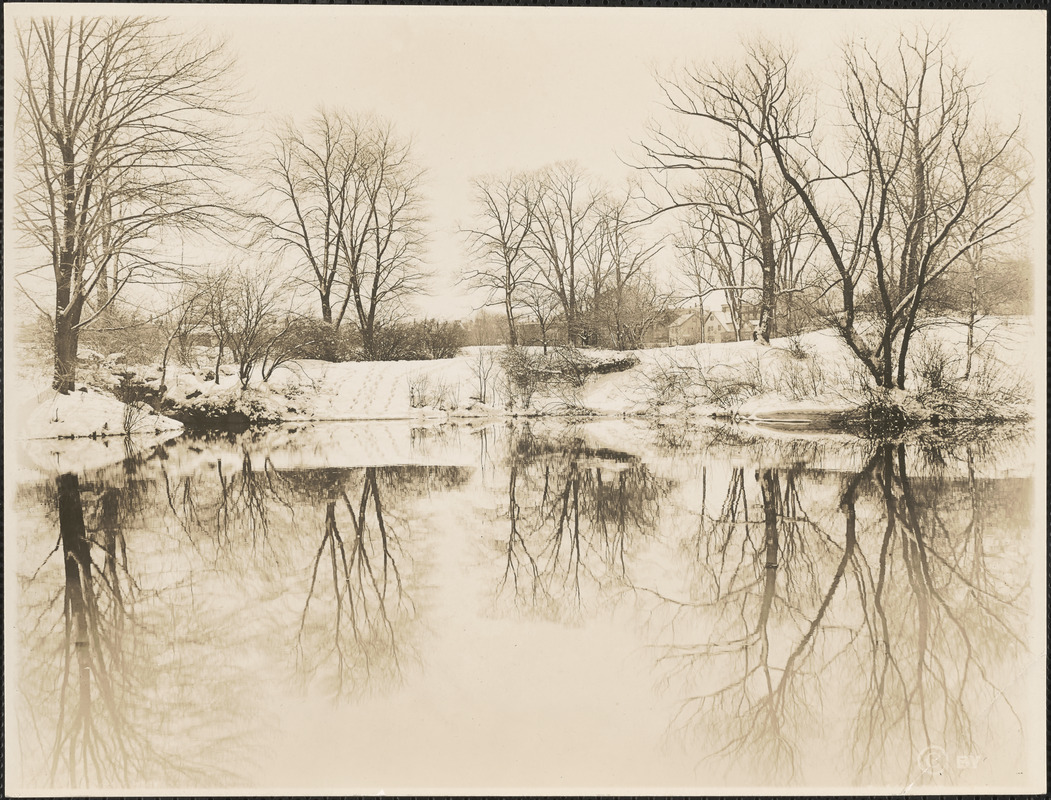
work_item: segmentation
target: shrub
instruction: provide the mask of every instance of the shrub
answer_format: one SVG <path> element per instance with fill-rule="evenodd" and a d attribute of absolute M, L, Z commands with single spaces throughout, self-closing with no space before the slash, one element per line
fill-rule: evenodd
<path fill-rule="evenodd" d="M 797 356 L 791 356 L 792 360 L 786 363 L 780 364 L 774 380 L 775 387 L 778 393 L 793 400 L 798 400 L 817 397 L 821 395 L 827 387 L 827 381 L 823 361 L 812 352 L 801 359 Z"/>
<path fill-rule="evenodd" d="M 313 317 L 299 317 L 291 323 L 285 335 L 293 359 L 308 359 L 335 362 L 349 361 L 354 359 L 358 335 L 351 325 L 338 328 L 333 324 Z"/>
<path fill-rule="evenodd" d="M 693 370 L 673 362 L 663 362 L 655 365 L 644 377 L 648 404 L 655 409 L 668 406 L 680 406 L 685 410 L 696 400 L 694 390 L 699 382 L 698 376 L 693 374 Z"/>
<path fill-rule="evenodd" d="M 123 353 L 126 362 L 133 364 L 146 364 L 160 362 L 165 345 L 166 336 L 160 326 L 155 322 L 143 319 L 137 312 L 128 312 L 116 306 L 110 306 L 91 326 L 80 333 L 78 343 L 80 347 L 95 351 L 105 356 L 117 352 Z"/>
<path fill-rule="evenodd" d="M 472 371 L 476 381 L 476 390 L 472 399 L 484 404 L 489 404 L 491 396 L 495 394 L 494 387 L 497 362 L 495 355 L 492 350 L 478 349 L 477 357 L 471 364 Z"/>
<path fill-rule="evenodd" d="M 438 359 L 454 358 L 459 352 L 465 341 L 465 335 L 462 325 L 458 322 L 443 321 L 432 319 L 427 319 L 413 324 L 418 351 L 421 358 Z"/>
<path fill-rule="evenodd" d="M 508 395 L 512 405 L 517 401 L 525 408 L 529 408 L 535 393 L 545 381 L 545 372 L 543 368 L 544 356 L 530 352 L 527 348 L 507 346 L 502 353 L 500 361 L 507 383 Z"/>
<path fill-rule="evenodd" d="M 722 364 L 710 365 L 698 361 L 690 366 L 670 361 L 651 370 L 647 377 L 649 401 L 651 407 L 670 405 L 680 406 L 684 411 L 699 405 L 713 406 L 732 413 L 746 400 L 766 391 L 768 387 L 758 360 L 735 366 Z"/>
<path fill-rule="evenodd" d="M 920 384 L 918 388 L 922 392 L 949 388 L 956 380 L 960 358 L 952 354 L 943 342 L 932 338 L 925 338 L 915 346 L 912 355 L 913 371 Z"/>
<path fill-rule="evenodd" d="M 414 375 L 409 378 L 410 406 L 414 408 L 434 408 L 444 410 L 457 408 L 459 399 L 459 388 L 450 386 L 440 379 L 432 380 L 428 375 Z"/>
<path fill-rule="evenodd" d="M 813 347 L 803 342 L 801 334 L 794 334 L 787 337 L 785 346 L 781 348 L 783 350 L 794 359 L 801 360 L 805 360 L 813 356 L 815 351 Z"/>
<path fill-rule="evenodd" d="M 385 361 L 400 360 L 426 360 L 452 358 L 457 355 L 465 340 L 463 329 L 459 323 L 429 319 L 404 323 L 392 323 L 377 328 L 374 340 L 373 357 L 377 360 Z"/>

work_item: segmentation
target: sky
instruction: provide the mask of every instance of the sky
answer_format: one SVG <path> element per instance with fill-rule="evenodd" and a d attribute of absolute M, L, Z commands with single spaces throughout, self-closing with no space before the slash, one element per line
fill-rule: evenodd
<path fill-rule="evenodd" d="M 576 160 L 599 178 L 617 183 L 633 171 L 623 162 L 638 163 L 634 142 L 644 137 L 648 119 L 669 119 L 662 111 L 654 75 L 680 64 L 732 58 L 742 37 L 760 34 L 796 47 L 800 65 L 818 81 L 832 81 L 839 47 L 852 36 L 891 40 L 899 29 L 915 26 L 948 28 L 954 48 L 986 82 L 985 96 L 994 111 L 1011 119 L 1021 111 L 1032 153 L 1045 153 L 1045 64 L 1046 16 L 1043 12 L 665 9 L 596 9 L 339 6 L 140 5 L 92 5 L 90 14 L 138 12 L 168 16 L 176 23 L 225 39 L 237 63 L 237 82 L 247 93 L 246 106 L 260 141 L 268 120 L 286 115 L 302 121 L 321 105 L 384 116 L 413 141 L 417 159 L 427 172 L 425 185 L 431 228 L 428 262 L 434 274 L 429 294 L 418 302 L 421 312 L 454 318 L 470 313 L 482 300 L 465 294 L 454 280 L 468 258 L 458 228 L 472 217 L 469 179 L 489 173 L 533 168 L 560 160 Z M 7 6 L 4 18 L 48 12 L 85 13 L 85 9 L 56 5 Z M 16 56 L 8 24 L 7 69 Z M 1044 198 L 1047 190 L 1037 185 L 1033 198 Z"/>

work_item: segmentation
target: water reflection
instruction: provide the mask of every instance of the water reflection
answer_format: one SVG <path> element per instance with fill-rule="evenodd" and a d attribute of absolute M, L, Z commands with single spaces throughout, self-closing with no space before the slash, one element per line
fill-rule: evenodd
<path fill-rule="evenodd" d="M 395 552 L 400 549 L 398 532 L 385 519 L 376 468 L 366 468 L 352 500 L 347 488 L 349 481 L 331 482 L 326 488 L 324 519 L 319 546 L 313 559 L 309 586 L 296 636 L 298 667 L 307 675 L 314 676 L 322 665 L 329 665 L 333 673 L 333 692 L 342 694 L 347 683 L 365 683 L 378 672 L 385 677 L 398 677 L 401 669 L 397 631 L 415 618 L 415 607 L 405 591 Z"/>
<path fill-rule="evenodd" d="M 225 692 L 224 682 L 238 680 L 236 672 L 209 654 L 189 660 L 171 650 L 172 643 L 182 635 L 209 636 L 210 618 L 183 614 L 186 598 L 181 586 L 155 581 L 150 556 L 127 542 L 151 501 L 151 482 L 142 477 L 140 459 L 128 458 L 118 467 L 84 480 L 72 473 L 59 474 L 53 483 L 26 487 L 23 493 L 54 510 L 58 541 L 33 572 L 20 581 L 20 605 L 25 621 L 21 650 L 24 658 L 20 687 L 31 715 L 33 735 L 29 749 L 52 786 L 82 787 L 225 784 L 235 779 L 236 771 L 222 765 L 199 760 L 200 747 L 226 739 L 232 756 L 241 753 L 244 745 L 234 739 L 251 740 L 233 719 L 218 714 L 236 713 L 239 691 Z M 202 724 L 210 729 L 203 738 L 199 731 Z"/>
<path fill-rule="evenodd" d="M 507 539 L 501 546 L 502 574 L 497 585 L 497 598 L 506 597 L 513 607 L 553 620 L 575 619 L 609 595 L 611 588 L 630 582 L 627 566 L 640 538 L 655 534 L 658 524 L 658 504 L 670 485 L 653 474 L 640 459 L 627 453 L 591 447 L 579 436 L 563 435 L 556 437 L 537 435 L 527 425 L 513 436 L 507 459 Z"/>
<path fill-rule="evenodd" d="M 685 745 L 684 759 L 714 785 L 941 785 L 965 779 L 951 758 L 936 761 L 930 753 L 988 754 L 1008 777 L 1024 770 L 1022 732 L 1033 733 L 1012 686 L 1029 653 L 1032 482 L 1025 434 L 940 437 L 910 443 L 777 436 L 731 428 L 645 428 L 625 423 L 567 428 L 537 423 L 472 430 L 403 428 L 403 453 L 433 463 L 454 454 L 459 465 L 376 465 L 377 457 L 309 444 L 310 431 L 187 438 L 108 467 L 23 482 L 18 491 L 19 740 L 28 784 L 42 788 L 187 787 L 250 783 L 271 746 L 281 748 L 287 708 L 315 694 L 351 706 L 368 694 L 381 703 L 405 689 L 425 698 L 448 694 L 449 671 L 433 678 L 428 665 L 443 636 L 481 614 L 501 631 L 536 622 L 582 635 L 612 617 L 635 639 L 647 691 L 675 706 L 659 723 Z M 500 713 L 464 691 L 464 720 Z M 482 538 L 489 546 L 474 565 L 454 543 Z M 397 704 L 390 706 L 392 731 L 416 723 Z M 550 653 L 515 651 L 542 673 Z"/>
<path fill-rule="evenodd" d="M 905 779 L 921 785 L 945 779 L 923 755 L 932 752 L 974 753 L 989 746 L 991 707 L 1002 704 L 1008 729 L 1019 724 L 1003 691 L 1017 676 L 1008 668 L 1023 656 L 1028 582 L 1019 536 L 1029 529 L 1027 482 L 979 480 L 974 472 L 974 447 L 965 447 L 967 477 L 911 476 L 905 444 L 879 444 L 861 469 L 847 474 L 761 468 L 753 475 L 757 490 L 750 512 L 743 469 L 732 470 L 720 510 L 712 515 L 702 492 L 698 534 L 689 542 L 696 556 L 691 598 L 677 599 L 653 591 L 665 619 L 677 623 L 661 655 L 666 677 L 687 689 L 677 723 L 700 737 L 707 760 L 720 762 L 734 782 L 767 784 L 840 780 L 862 784 Z M 815 757 L 814 741 L 844 745 L 831 763 Z M 839 485 L 835 502 L 818 502 L 832 478 Z M 995 519 L 986 512 L 991 501 L 999 507 Z"/>

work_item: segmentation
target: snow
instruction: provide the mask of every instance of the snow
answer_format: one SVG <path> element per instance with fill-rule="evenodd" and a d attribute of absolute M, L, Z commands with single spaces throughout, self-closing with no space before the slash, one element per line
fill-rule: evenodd
<path fill-rule="evenodd" d="M 408 420 L 424 425 L 456 420 L 481 422 L 515 416 L 728 416 L 759 423 L 815 423 L 855 408 L 867 398 L 861 368 L 840 339 L 827 329 L 764 345 L 750 341 L 668 347 L 633 352 L 586 351 L 587 359 L 597 365 L 633 355 L 639 363 L 623 371 L 589 375 L 582 387 L 536 392 L 528 409 L 509 405 L 506 382 L 499 367 L 501 347 L 469 347 L 457 357 L 445 360 L 335 363 L 307 360 L 281 365 L 266 383 L 255 374 L 247 391 L 241 388 L 234 367 L 223 365 L 218 385 L 204 374 L 170 363 L 165 381 L 169 397 L 186 407 L 209 406 L 256 409 L 269 419 L 291 422 L 319 421 Z M 123 435 L 128 432 L 145 443 L 179 434 L 182 424 L 142 407 L 131 409 L 94 385 L 112 389 L 118 381 L 113 370 L 132 371 L 147 384 L 159 385 L 161 371 L 156 367 L 117 366 L 113 356 L 100 360 L 94 352 L 79 376 L 86 382 L 69 395 L 59 395 L 42 382 L 19 379 L 8 399 L 9 434 L 20 440 L 46 440 Z M 998 380 L 1024 380 L 1037 343 L 1030 322 L 1000 318 L 983 320 L 975 338 L 986 343 L 974 360 Z M 913 342 L 915 353 L 925 341 L 941 341 L 956 355 L 966 349 L 966 330 L 961 325 L 928 323 Z M 703 388 L 701 379 L 735 386 L 735 394 L 714 401 L 710 391 Z M 48 451 L 37 445 L 33 459 L 54 468 L 59 450 L 71 451 L 69 445 Z M 479 364 L 488 361 L 494 364 L 487 381 L 485 403 L 479 401 Z M 103 457 L 121 448 L 83 446 Z"/>
<path fill-rule="evenodd" d="M 83 386 L 64 395 L 50 389 L 37 395 L 32 407 L 24 417 L 24 439 L 45 439 L 167 433 L 183 430 L 183 423 L 155 413 L 146 406 L 129 406 L 94 388 Z"/>

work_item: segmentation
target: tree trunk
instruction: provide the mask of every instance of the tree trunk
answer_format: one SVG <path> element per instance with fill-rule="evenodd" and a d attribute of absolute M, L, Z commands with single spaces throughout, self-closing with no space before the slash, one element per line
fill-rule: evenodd
<path fill-rule="evenodd" d="M 75 382 L 78 336 L 76 325 L 79 321 L 79 314 L 73 306 L 74 298 L 73 285 L 76 263 L 76 243 L 74 233 L 77 228 L 74 155 L 71 147 L 63 146 L 63 200 L 64 204 L 63 233 L 59 256 L 58 274 L 56 278 L 55 319 L 55 354 L 53 386 L 60 394 L 67 394 L 73 390 Z"/>
<path fill-rule="evenodd" d="M 362 343 L 363 359 L 369 361 L 374 360 L 375 352 L 375 342 L 374 331 L 368 326 L 362 328 L 361 334 L 362 336 Z"/>
<path fill-rule="evenodd" d="M 978 303 L 979 283 L 977 271 L 972 269 L 972 286 L 969 295 L 969 311 L 967 331 L 966 358 L 964 380 L 969 380 L 973 365 L 974 333 L 977 316 Z"/>
<path fill-rule="evenodd" d="M 61 394 L 68 394 L 74 389 L 77 367 L 78 333 L 71 323 L 68 315 L 59 315 L 56 321 L 55 332 L 55 352 L 53 388 Z"/>
<path fill-rule="evenodd" d="M 319 291 L 320 296 L 322 319 L 325 323 L 332 324 L 332 313 L 330 291 Z"/>
<path fill-rule="evenodd" d="M 74 619 L 75 642 L 78 651 L 84 650 L 89 644 L 88 638 L 85 593 L 89 589 L 91 578 L 90 547 L 86 538 L 84 516 L 78 476 L 72 473 L 63 473 L 57 479 L 59 522 L 63 553 L 66 589 L 70 612 Z M 81 670 L 89 674 L 89 670 Z"/>
<path fill-rule="evenodd" d="M 772 216 L 769 211 L 761 181 L 755 181 L 753 187 L 760 224 L 762 285 L 759 320 L 753 335 L 754 340 L 767 344 L 776 333 L 775 312 L 776 314 L 777 265 L 774 250 L 772 224 Z"/>
<path fill-rule="evenodd" d="M 509 335 L 509 344 L 513 347 L 518 345 L 518 337 L 514 318 L 511 292 L 508 290 L 505 295 L 505 311 L 507 319 Z"/>
<path fill-rule="evenodd" d="M 778 508 L 779 484 L 776 471 L 765 468 L 760 475 L 764 516 L 764 586 L 760 610 L 758 629 L 764 632 L 776 591 L 776 582 L 780 556 L 778 520 Z"/>

